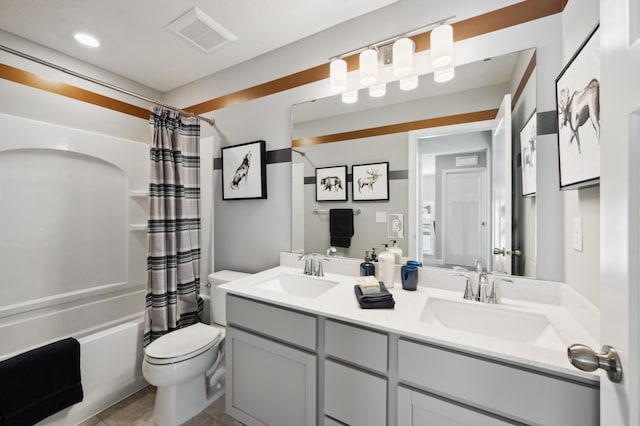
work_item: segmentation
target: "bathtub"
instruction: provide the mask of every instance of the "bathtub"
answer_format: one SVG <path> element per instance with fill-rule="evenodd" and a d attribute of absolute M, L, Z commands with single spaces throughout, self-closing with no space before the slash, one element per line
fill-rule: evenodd
<path fill-rule="evenodd" d="M 81 422 L 148 385 L 142 375 L 141 368 L 143 353 L 143 337 L 144 321 L 143 313 L 144 289 L 90 300 L 78 301 L 71 306 L 42 308 L 0 319 L 0 357 L 0 361 L 23 352 L 66 337 L 73 337 L 79 340 L 81 357 L 81 375 L 84 394 L 84 400 L 40 422 L 41 425 L 73 425 Z"/>

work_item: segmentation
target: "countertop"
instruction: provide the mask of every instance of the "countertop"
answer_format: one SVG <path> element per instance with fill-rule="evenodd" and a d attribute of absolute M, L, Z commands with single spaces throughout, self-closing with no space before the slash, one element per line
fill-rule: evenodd
<path fill-rule="evenodd" d="M 389 289 L 395 301 L 395 309 L 360 309 L 353 291 L 358 277 L 331 273 L 326 273 L 322 279 L 337 282 L 332 288 L 314 298 L 306 298 L 259 288 L 255 286 L 284 273 L 305 277 L 299 268 L 279 266 L 223 285 L 218 288 L 228 293 L 308 313 L 364 326 L 419 341 L 434 344 L 444 348 L 471 354 L 579 382 L 593 385 L 599 382 L 599 373 L 584 372 L 573 367 L 566 357 L 566 347 L 573 343 L 581 343 L 598 348 L 596 341 L 561 304 L 539 303 L 514 299 L 502 299 L 501 305 L 489 305 L 463 300 L 461 292 L 421 286 L 415 291 L 404 291 L 399 284 Z M 473 321 L 474 308 L 491 309 L 538 314 L 545 316 L 551 325 L 552 331 L 543 333 L 533 344 L 495 337 L 482 332 L 476 333 L 449 328 L 442 325 L 420 321 L 429 298 L 456 301 L 469 306 L 469 317 L 461 320 Z"/>

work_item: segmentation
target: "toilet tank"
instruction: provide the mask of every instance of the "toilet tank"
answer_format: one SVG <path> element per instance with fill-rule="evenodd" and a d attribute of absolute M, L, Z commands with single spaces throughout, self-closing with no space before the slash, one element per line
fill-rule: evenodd
<path fill-rule="evenodd" d="M 210 320 L 214 323 L 226 326 L 226 292 L 218 287 L 223 284 L 249 276 L 251 274 L 234 271 L 223 270 L 214 272 L 208 276 L 210 297 L 211 315 Z"/>

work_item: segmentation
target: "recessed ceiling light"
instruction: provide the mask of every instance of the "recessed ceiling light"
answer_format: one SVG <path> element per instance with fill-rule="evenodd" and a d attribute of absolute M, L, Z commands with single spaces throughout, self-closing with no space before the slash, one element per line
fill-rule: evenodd
<path fill-rule="evenodd" d="M 93 36 L 86 33 L 83 33 L 79 32 L 74 34 L 74 36 L 75 40 L 85 46 L 94 48 L 100 46 L 100 42 L 94 37 Z"/>

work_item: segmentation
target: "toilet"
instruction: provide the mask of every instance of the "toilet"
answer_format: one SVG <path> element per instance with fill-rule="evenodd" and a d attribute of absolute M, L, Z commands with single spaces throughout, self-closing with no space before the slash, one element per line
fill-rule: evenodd
<path fill-rule="evenodd" d="M 217 288 L 221 284 L 245 277 L 250 274 L 224 270 L 209 275 L 209 319 L 211 325 L 199 323 L 174 331 L 155 340 L 145 348 L 142 369 L 143 375 L 147 382 L 157 387 L 153 417 L 155 425 L 164 426 L 177 426 L 197 414 L 224 394 L 224 381 L 225 365 L 224 361 L 225 313 L 225 292 Z"/>

